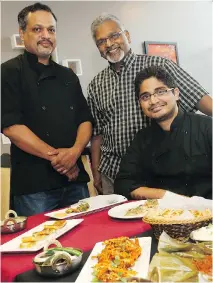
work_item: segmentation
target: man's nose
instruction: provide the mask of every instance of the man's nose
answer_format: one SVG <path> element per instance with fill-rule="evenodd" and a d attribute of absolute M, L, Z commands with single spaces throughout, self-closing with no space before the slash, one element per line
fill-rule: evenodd
<path fill-rule="evenodd" d="M 151 104 L 155 104 L 156 102 L 157 100 L 158 102 L 157 96 L 154 94 L 153 93 L 150 97 L 150 102 Z"/>
<path fill-rule="evenodd" d="M 49 31 L 47 29 L 43 29 L 42 32 L 42 37 L 45 38 L 50 38 Z"/>
<path fill-rule="evenodd" d="M 106 40 L 106 46 L 111 46 L 112 44 L 110 39 L 108 37 Z"/>

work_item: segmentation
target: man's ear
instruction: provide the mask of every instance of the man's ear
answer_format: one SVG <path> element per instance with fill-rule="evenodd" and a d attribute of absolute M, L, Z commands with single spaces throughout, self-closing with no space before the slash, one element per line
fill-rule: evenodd
<path fill-rule="evenodd" d="M 24 41 L 24 33 L 22 29 L 20 27 L 19 30 L 19 34 L 22 41 Z"/>
<path fill-rule="evenodd" d="M 129 32 L 126 30 L 124 32 L 128 40 L 128 43 L 131 43 L 131 40 Z"/>
<path fill-rule="evenodd" d="M 174 88 L 174 93 L 173 91 L 176 101 L 180 100 L 179 99 L 179 89 L 178 88 Z"/>

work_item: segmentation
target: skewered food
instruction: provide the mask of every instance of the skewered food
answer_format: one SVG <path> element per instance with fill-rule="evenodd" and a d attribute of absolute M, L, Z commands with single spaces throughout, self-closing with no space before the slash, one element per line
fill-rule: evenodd
<path fill-rule="evenodd" d="M 89 205 L 87 202 L 82 202 L 75 208 L 73 208 L 71 207 L 65 210 L 67 211 L 65 211 L 67 214 L 72 213 L 76 213 L 83 212 L 88 210 L 90 206 Z"/>
<path fill-rule="evenodd" d="M 128 216 L 132 216 L 146 213 L 149 209 L 153 208 L 157 208 L 158 206 L 158 200 L 156 199 L 148 199 L 145 203 L 135 207 L 128 210 L 127 211 L 125 215 Z"/>
<path fill-rule="evenodd" d="M 19 247 L 22 248 L 29 248 L 36 244 L 36 242 L 42 240 L 49 235 L 53 233 L 58 229 L 60 229 L 66 225 L 66 220 L 59 220 L 61 221 L 56 221 L 51 225 L 44 225 L 44 226 L 43 230 L 36 232 L 33 233 L 32 236 L 24 237 L 22 239 Z"/>

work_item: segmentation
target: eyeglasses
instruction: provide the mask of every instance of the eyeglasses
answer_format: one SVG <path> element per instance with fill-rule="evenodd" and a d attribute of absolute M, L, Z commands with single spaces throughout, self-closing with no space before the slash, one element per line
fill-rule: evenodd
<path fill-rule="evenodd" d="M 96 44 L 99 48 L 100 47 L 106 44 L 108 39 L 112 42 L 116 41 L 120 36 L 123 32 L 124 31 L 118 31 L 120 32 L 113 33 L 108 36 L 108 37 L 100 39 L 97 41 L 96 40 Z"/>
<path fill-rule="evenodd" d="M 160 89 L 156 90 L 153 94 L 147 93 L 146 93 L 139 95 L 139 101 L 146 101 L 150 100 L 152 95 L 156 97 L 160 97 L 167 94 L 170 91 L 174 90 L 174 88 L 169 88 L 171 89 Z"/>

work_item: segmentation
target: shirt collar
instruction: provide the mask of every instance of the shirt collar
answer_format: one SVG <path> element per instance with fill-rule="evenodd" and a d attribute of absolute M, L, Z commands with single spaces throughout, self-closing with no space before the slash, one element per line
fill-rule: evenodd
<path fill-rule="evenodd" d="M 179 108 L 177 116 L 176 116 L 171 125 L 170 130 L 171 131 L 172 131 L 181 126 L 184 119 L 184 114 L 183 110 Z"/>
<path fill-rule="evenodd" d="M 39 76 L 39 80 L 40 79 L 51 76 L 55 75 L 55 69 L 54 62 L 53 62 L 50 57 L 49 64 L 50 65 L 45 65 L 43 64 L 38 62 L 38 57 L 34 54 L 31 53 L 26 50 L 24 52 L 24 56 L 28 62 L 32 69 L 34 69 Z"/>
<path fill-rule="evenodd" d="M 30 63 L 30 64 L 34 65 L 39 64 L 38 59 L 38 58 L 35 54 L 31 53 L 26 50 L 24 52 L 25 59 L 26 57 L 27 59 Z M 52 60 L 50 56 L 49 65 L 53 65 L 53 61 Z"/>
<path fill-rule="evenodd" d="M 121 68 L 124 67 L 126 69 L 130 67 L 135 60 L 136 56 L 137 55 L 133 53 L 131 49 L 130 49 L 123 59 L 121 60 L 120 65 L 121 63 Z M 114 65 L 116 64 L 109 62 L 110 68 L 114 70 L 115 71 Z"/>

